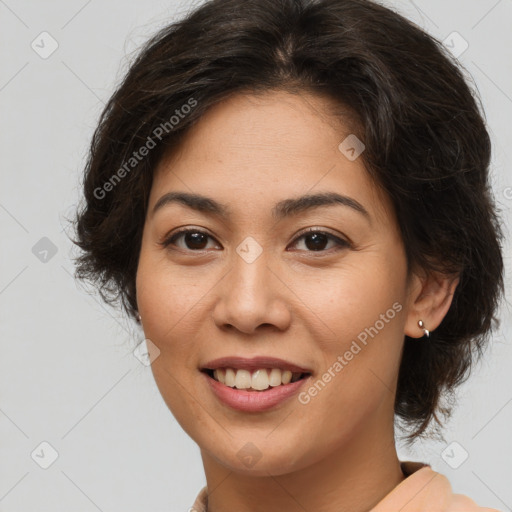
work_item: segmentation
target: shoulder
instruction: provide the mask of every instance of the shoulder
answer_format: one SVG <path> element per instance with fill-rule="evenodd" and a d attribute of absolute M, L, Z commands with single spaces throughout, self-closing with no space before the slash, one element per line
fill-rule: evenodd
<path fill-rule="evenodd" d="M 500 512 L 498 510 L 479 506 L 471 499 L 465 495 L 457 494 L 453 494 L 451 503 L 448 512 Z"/>
<path fill-rule="evenodd" d="M 426 464 L 414 462 L 403 462 L 402 468 L 407 477 L 381 501 L 370 512 L 395 512 L 399 510 L 403 512 L 500 512 L 500 510 L 478 506 L 470 497 L 459 494 L 454 494 L 447 478 L 443 475 L 434 471 Z M 188 512 L 207 512 L 207 487 L 205 486 L 200 491 Z"/>
<path fill-rule="evenodd" d="M 373 508 L 371 512 L 393 512 L 398 509 L 402 512 L 501 512 L 495 509 L 479 507 L 470 497 L 459 494 L 454 494 L 447 478 L 443 475 L 435 471 L 427 464 L 415 462 L 401 462 L 403 473 L 408 476 Z"/>
<path fill-rule="evenodd" d="M 204 486 L 200 491 L 195 500 L 193 506 L 189 508 L 188 512 L 206 512 L 207 510 L 207 486 Z"/>

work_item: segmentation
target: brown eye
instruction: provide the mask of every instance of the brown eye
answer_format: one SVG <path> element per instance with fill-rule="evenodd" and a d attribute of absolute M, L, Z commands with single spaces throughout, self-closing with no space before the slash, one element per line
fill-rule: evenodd
<path fill-rule="evenodd" d="M 206 250 L 209 239 L 214 240 L 211 236 L 204 232 L 196 229 L 186 229 L 173 234 L 165 240 L 162 244 L 165 247 L 173 245 L 181 249 L 196 251 Z M 176 242 L 182 240 L 181 244 Z"/>
<path fill-rule="evenodd" d="M 304 240 L 303 246 L 306 249 L 299 249 L 309 252 L 327 252 L 327 250 L 333 247 L 338 247 L 338 250 L 351 247 L 349 242 L 324 231 L 316 230 L 312 229 L 304 233 L 295 239 L 294 245 L 298 245 L 298 240 Z M 328 247 L 329 243 L 335 244 Z"/>
<path fill-rule="evenodd" d="M 313 233 L 305 236 L 305 244 L 308 249 L 315 251 L 320 250 L 324 250 L 329 241 L 329 237 L 323 233 Z"/>

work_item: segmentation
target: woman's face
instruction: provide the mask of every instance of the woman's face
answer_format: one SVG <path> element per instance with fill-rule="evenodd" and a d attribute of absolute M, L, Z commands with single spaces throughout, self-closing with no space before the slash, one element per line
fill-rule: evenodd
<path fill-rule="evenodd" d="M 180 425 L 200 447 L 204 457 L 233 471 L 255 474 L 284 474 L 315 463 L 336 452 L 375 450 L 375 440 L 392 440 L 394 395 L 410 298 L 404 249 L 390 203 L 374 186 L 356 153 L 339 144 L 351 133 L 327 116 L 327 99 L 272 91 L 262 96 L 237 95 L 211 109 L 189 133 L 177 153 L 162 161 L 155 173 L 144 230 L 137 276 L 137 299 L 145 335 L 160 351 L 151 368 L 162 396 Z M 233 405 L 213 391 L 211 379 L 203 370 L 211 360 L 230 356 L 249 359 L 260 356 L 279 359 L 307 370 L 311 376 L 281 388 L 272 385 L 269 391 L 240 391 L 216 382 L 221 394 L 234 402 L 255 401 L 255 406 Z M 160 198 L 172 192 L 202 196 L 209 202 L 190 202 Z M 299 197 L 318 194 L 339 194 L 340 201 L 295 202 Z M 265 392 L 274 395 L 285 388 L 291 390 L 285 399 L 266 402 Z M 232 374 L 241 387 L 248 373 Z M 256 367 L 271 369 L 271 363 L 256 363 Z M 221 368 L 244 366 L 233 361 Z M 191 233 L 177 235 L 184 228 Z"/>

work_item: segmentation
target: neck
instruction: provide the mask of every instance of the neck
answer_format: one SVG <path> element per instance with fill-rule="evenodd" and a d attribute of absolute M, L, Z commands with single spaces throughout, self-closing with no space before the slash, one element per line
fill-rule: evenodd
<path fill-rule="evenodd" d="M 205 451 L 201 451 L 206 476 L 208 491 L 208 512 L 224 512 L 230 510 L 241 512 L 276 512 L 284 510 L 291 512 L 303 512 L 309 510 L 328 512 L 366 512 L 375 506 L 405 478 L 401 470 L 396 451 L 392 426 L 384 432 L 370 423 L 366 430 L 347 440 L 339 447 L 328 451 L 328 455 L 314 463 L 290 473 L 274 475 L 267 471 L 267 476 L 255 476 L 245 473 L 234 472 L 221 465 Z"/>

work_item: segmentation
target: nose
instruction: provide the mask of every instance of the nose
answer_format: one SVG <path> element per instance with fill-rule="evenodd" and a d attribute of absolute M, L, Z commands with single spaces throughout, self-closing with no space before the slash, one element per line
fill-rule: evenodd
<path fill-rule="evenodd" d="M 249 263 L 237 254 L 234 254 L 231 269 L 219 284 L 219 296 L 213 312 L 213 318 L 216 325 L 221 329 L 234 329 L 247 334 L 255 333 L 259 329 L 271 329 L 285 331 L 290 324 L 291 313 L 288 304 L 287 297 L 291 292 L 279 277 L 274 269 L 270 268 L 268 259 L 264 251 L 256 260 Z"/>

